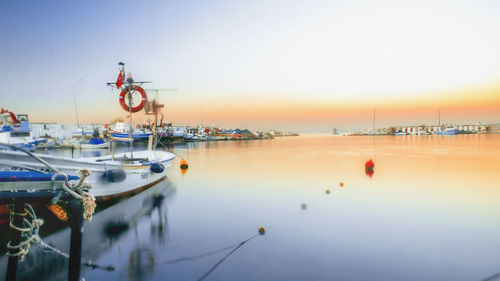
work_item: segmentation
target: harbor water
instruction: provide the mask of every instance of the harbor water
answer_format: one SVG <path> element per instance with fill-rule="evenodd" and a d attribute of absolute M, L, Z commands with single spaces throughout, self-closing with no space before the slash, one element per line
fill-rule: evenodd
<path fill-rule="evenodd" d="M 500 180 L 499 175 L 500 135 L 412 136 L 378 136 L 370 137 L 315 135 L 295 136 L 269 140 L 208 142 L 188 143 L 165 148 L 178 156 L 168 171 L 166 180 L 132 197 L 104 206 L 84 228 L 82 257 L 108 269 L 82 267 L 82 276 L 87 280 L 403 280 L 483 280 L 500 273 Z M 65 280 L 67 275 L 67 259 L 51 251 L 32 246 L 26 260 L 19 265 L 18 280 Z M 44 241 L 63 252 L 68 252 L 69 230 L 62 223 L 51 222 L 50 213 L 41 211 L 47 222 L 43 227 Z M 106 154 L 107 150 L 82 152 L 75 150 L 74 155 L 96 156 Z M 373 176 L 367 175 L 364 164 L 371 158 L 375 164 Z M 48 150 L 36 152 L 71 156 L 71 150 Z M 183 172 L 179 168 L 180 157 L 188 160 L 189 168 Z M 3 242 L 8 234 L 2 230 Z"/>

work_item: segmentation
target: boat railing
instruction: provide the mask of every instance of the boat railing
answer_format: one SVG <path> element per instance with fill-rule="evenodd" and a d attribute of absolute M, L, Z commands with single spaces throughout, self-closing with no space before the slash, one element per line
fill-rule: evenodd
<path fill-rule="evenodd" d="M 35 159 L 50 169 L 57 173 L 61 173 L 61 171 L 55 167 L 51 165 L 47 162 L 33 153 L 21 147 L 11 144 L 0 142 L 0 147 L 3 146 L 8 147 L 15 150 L 18 150 L 25 153 L 26 154 Z"/>
<path fill-rule="evenodd" d="M 0 142 L 0 146 L 4 146 L 9 147 L 15 150 L 19 150 L 23 152 L 31 157 L 35 159 L 50 169 L 54 172 L 52 176 L 52 181 L 61 176 L 64 178 L 64 184 L 60 187 L 74 197 L 81 200 L 83 197 L 78 193 L 74 190 L 78 190 L 84 183 L 85 179 L 90 173 L 86 170 L 81 170 L 85 175 L 81 176 L 79 181 L 75 184 L 70 184 L 69 181 L 68 175 L 62 172 L 58 169 L 50 164 L 46 161 L 36 155 L 25 149 L 12 144 Z"/>

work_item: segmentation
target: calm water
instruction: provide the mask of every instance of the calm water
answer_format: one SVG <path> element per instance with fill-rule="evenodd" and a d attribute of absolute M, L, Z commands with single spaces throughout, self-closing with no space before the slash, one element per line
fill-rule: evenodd
<path fill-rule="evenodd" d="M 115 272 L 84 268 L 83 277 L 87 280 L 198 280 L 206 275 L 205 280 L 483 280 L 500 272 L 500 135 L 464 135 L 458 136 L 372 137 L 302 136 L 257 141 L 194 143 L 174 147 L 169 150 L 187 159 L 190 166 L 184 175 L 178 167 L 178 158 L 168 173 L 168 180 L 100 212 L 84 230 L 84 258 L 89 258 L 104 266 L 115 266 Z M 38 265 L 31 278 L 51 280 L 66 278 L 65 261 L 51 253 L 40 252 L 36 247 L 31 249 L 36 258 L 27 261 L 23 268 Z M 67 251 L 70 230 L 63 229 L 44 238 L 62 250 Z M 375 163 L 375 172 L 371 178 L 365 175 L 364 163 L 371 158 Z M 261 225 L 267 230 L 263 236 L 257 234 Z M 210 273 L 205 275 L 226 256 L 224 260 Z"/>

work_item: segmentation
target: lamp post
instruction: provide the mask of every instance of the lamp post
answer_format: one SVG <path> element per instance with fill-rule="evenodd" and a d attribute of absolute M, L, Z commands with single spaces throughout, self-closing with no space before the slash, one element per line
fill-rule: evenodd
<path fill-rule="evenodd" d="M 72 89 L 74 100 L 75 111 L 77 124 L 78 129 L 80 128 L 79 123 L 77 107 L 76 99 L 76 95 L 75 88 L 76 84 L 84 80 L 83 78 L 78 79 L 80 80 L 75 81 L 72 85 Z M 83 135 L 83 132 L 82 133 Z"/>
<path fill-rule="evenodd" d="M 210 102 L 206 102 L 202 104 L 200 108 L 201 114 L 201 116 L 200 125 L 204 126 L 203 125 L 203 116 L 204 118 L 203 113 L 204 106 L 210 104 Z"/>

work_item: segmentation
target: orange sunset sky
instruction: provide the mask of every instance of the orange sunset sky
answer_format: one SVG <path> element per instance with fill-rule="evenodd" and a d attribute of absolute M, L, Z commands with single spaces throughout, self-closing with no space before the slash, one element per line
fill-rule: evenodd
<path fill-rule="evenodd" d="M 118 103 L 119 92 L 104 84 L 116 80 L 119 61 L 126 62 L 126 72 L 133 72 L 135 80 L 154 81 L 144 88 L 159 89 L 178 89 L 174 91 L 159 91 L 159 101 L 164 104 L 164 121 L 179 125 L 212 124 L 228 128 L 273 129 L 303 132 L 330 132 L 334 127 L 343 132 L 371 127 L 376 107 L 376 127 L 399 125 L 437 124 L 440 110 L 442 123 L 500 123 L 500 18 L 497 14 L 500 4 L 494 1 L 319 1 L 253 1 L 249 2 L 215 1 L 184 3 L 165 1 L 147 1 L 139 6 L 129 3 L 114 4 L 70 3 L 36 4 L 26 7 L 21 3 L 3 4 L 2 25 L 7 27 L 1 54 L 3 64 L 0 75 L 3 87 L 0 106 L 17 113 L 28 113 L 34 122 L 76 123 L 75 100 L 81 123 L 107 123 L 118 117 L 126 118 L 127 114 Z M 145 122 L 149 117 L 140 112 L 133 115 L 136 122 Z M 112 14 L 123 14 L 132 9 L 135 16 L 126 20 Z M 153 91 L 148 91 L 149 99 L 156 97 Z"/>

